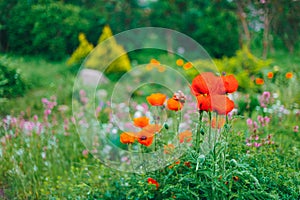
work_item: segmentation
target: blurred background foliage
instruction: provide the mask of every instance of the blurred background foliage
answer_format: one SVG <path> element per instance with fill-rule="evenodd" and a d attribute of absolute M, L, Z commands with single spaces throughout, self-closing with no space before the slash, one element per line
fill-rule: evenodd
<path fill-rule="evenodd" d="M 52 60 L 60 60 L 71 54 L 79 44 L 78 37 L 80 32 L 84 33 L 89 41 L 95 46 L 105 24 L 109 24 L 114 34 L 133 28 L 148 26 L 158 26 L 177 30 L 190 36 L 202 45 L 213 57 L 220 58 L 224 56 L 233 56 L 238 49 L 244 44 L 251 46 L 251 44 L 262 46 L 265 57 L 268 49 L 285 48 L 293 52 L 299 43 L 299 31 L 300 25 L 299 21 L 300 1 L 285 1 L 281 0 L 263 1 L 252 0 L 248 1 L 238 1 L 216 0 L 209 1 L 197 0 L 186 1 L 182 0 L 168 0 L 164 1 L 148 0 L 48 0 L 28 0 L 24 1 L 10 0 L 0 0 L 0 51 L 32 55 L 41 54 Z"/>
<path fill-rule="evenodd" d="M 285 73 L 291 71 L 297 78 L 299 58 L 300 1 L 271 0 L 249 0 L 245 1 L 231 0 L 213 0 L 209 1 L 201 0 L 167 0 L 163 1 L 153 0 L 29 0 L 22 1 L 11 0 L 0 0 L 0 63 L 8 73 L 1 72 L 1 88 L 6 81 L 18 76 L 19 86 L 11 85 L 9 89 L 1 89 L 0 99 L 3 104 L 1 110 L 4 115 L 17 108 L 12 100 L 12 90 L 14 96 L 22 96 L 28 87 L 28 100 L 20 99 L 15 99 L 20 106 L 20 110 L 30 106 L 39 109 L 32 97 L 40 98 L 46 93 L 59 91 L 68 84 L 72 85 L 73 78 L 83 60 L 100 41 L 120 32 L 135 28 L 149 26 L 169 28 L 186 34 L 195 40 L 207 50 L 220 72 L 234 73 L 239 81 L 239 90 L 243 92 L 260 92 L 264 87 L 255 84 L 255 78 L 266 78 L 267 71 L 274 72 L 276 80 L 285 80 Z M 119 78 L 123 73 L 136 65 L 148 63 L 153 58 L 165 64 L 176 67 L 174 61 L 178 55 L 171 56 L 166 52 L 162 52 L 154 49 L 130 52 L 117 60 L 105 71 L 108 78 L 113 81 Z M 105 51 L 99 52 L 98 55 L 109 58 L 113 56 L 111 49 L 115 52 L 123 52 L 123 47 L 116 41 Z M 192 68 L 184 71 L 190 81 L 198 72 Z M 71 98 L 71 93 L 64 93 L 59 100 L 65 103 L 69 102 Z M 194 66 L 204 66 L 203 60 L 192 60 Z M 168 34 L 159 38 L 163 41 L 169 41 Z M 299 99 L 299 89 L 292 96 Z M 139 41 L 152 42 L 139 38 L 135 38 Z M 96 68 L 101 70 L 101 66 L 96 63 Z M 207 63 L 207 71 L 212 63 Z M 170 39 L 170 49 L 173 43 Z M 48 74 L 44 73 L 46 68 Z"/>

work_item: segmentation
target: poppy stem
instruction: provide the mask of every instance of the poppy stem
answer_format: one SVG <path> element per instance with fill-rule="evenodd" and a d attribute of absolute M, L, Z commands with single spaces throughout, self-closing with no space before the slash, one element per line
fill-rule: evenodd
<path fill-rule="evenodd" d="M 212 145 L 211 146 L 211 141 L 212 127 L 211 128 L 212 124 L 212 114 L 209 110 L 208 114 L 209 116 L 209 136 L 208 141 L 209 145 L 209 149 L 211 149 Z"/>
<path fill-rule="evenodd" d="M 133 162 L 132 149 L 132 144 L 129 143 L 128 145 L 128 149 L 130 158 L 130 164 L 131 166 L 133 171 L 132 171 L 134 175 L 135 178 L 135 171 Z"/>
<path fill-rule="evenodd" d="M 197 130 L 196 135 L 196 144 L 195 144 L 197 152 L 200 153 L 200 144 L 199 146 L 200 138 L 200 134 L 202 126 L 203 111 L 199 110 L 199 118 Z"/>

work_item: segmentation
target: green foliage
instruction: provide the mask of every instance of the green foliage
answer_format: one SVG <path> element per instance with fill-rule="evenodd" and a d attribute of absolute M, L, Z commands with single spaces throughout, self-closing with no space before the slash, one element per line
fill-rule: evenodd
<path fill-rule="evenodd" d="M 73 51 L 78 44 L 77 37 L 80 32 L 91 32 L 95 28 L 99 29 L 101 25 L 96 19 L 100 16 L 94 12 L 93 15 L 77 6 L 60 3 L 62 2 L 51 2 L 49 3 L 40 3 L 31 5 L 27 3 L 19 3 L 11 9 L 10 14 L 12 17 L 8 18 L 7 26 L 9 49 L 15 52 L 29 54 L 42 54 L 52 60 L 58 60 L 64 58 L 69 53 Z"/>
<path fill-rule="evenodd" d="M 23 79 L 18 71 L 19 70 L 9 68 L 8 66 L 4 66 L 0 61 L 0 99 L 3 98 L 10 98 L 14 97 L 23 96 L 25 93 L 27 87 Z"/>
<path fill-rule="evenodd" d="M 217 68 L 220 74 L 224 72 L 227 74 L 234 74 L 237 79 L 239 83 L 239 91 L 250 92 L 258 88 L 255 82 L 255 77 L 262 77 L 262 70 L 270 66 L 273 61 L 269 59 L 265 60 L 260 59 L 251 53 L 245 45 L 242 49 L 236 51 L 235 56 L 231 57 L 224 57 L 221 59 L 213 59 L 213 63 L 209 61 L 203 60 L 199 60 L 193 61 L 193 65 L 204 71 L 215 71 Z M 193 69 L 187 71 L 187 74 L 191 77 L 195 77 L 199 72 Z"/>
<path fill-rule="evenodd" d="M 107 74 L 118 73 L 116 74 L 121 73 L 121 74 L 131 69 L 130 61 L 123 47 L 117 44 L 116 40 L 112 37 L 112 33 L 110 28 L 107 24 L 104 28 L 102 33 L 98 41 L 99 45 L 101 42 L 101 48 L 97 47 L 85 62 L 85 66 L 89 68 L 97 69 Z M 104 66 L 103 63 L 108 64 L 110 65 L 108 66 Z M 108 62 L 110 61 L 114 61 L 112 63 Z"/>
<path fill-rule="evenodd" d="M 235 13 L 230 10 L 230 3 L 223 3 L 222 7 L 219 1 L 216 2 L 212 1 L 199 1 L 169 0 L 167 1 L 157 1 L 152 4 L 151 7 L 150 21 L 152 26 L 164 27 L 176 30 L 186 34 L 194 39 L 206 49 L 213 57 L 232 56 L 239 47 L 238 37 L 237 20 Z"/>

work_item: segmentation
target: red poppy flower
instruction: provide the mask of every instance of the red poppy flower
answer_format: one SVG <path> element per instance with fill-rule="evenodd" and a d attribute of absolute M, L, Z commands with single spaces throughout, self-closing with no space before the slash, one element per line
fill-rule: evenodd
<path fill-rule="evenodd" d="M 152 178 L 148 178 L 148 182 L 147 180 L 148 184 L 154 184 L 156 187 L 157 190 L 159 188 L 159 184 L 156 180 Z"/>
<path fill-rule="evenodd" d="M 222 95 L 215 95 L 211 97 L 212 110 L 216 112 L 221 115 L 226 115 L 231 111 L 233 110 L 234 106 L 234 102 L 227 97 L 228 96 Z"/>
<path fill-rule="evenodd" d="M 208 112 L 212 110 L 211 104 L 211 100 L 210 95 L 199 95 L 198 97 L 197 95 L 198 108 L 199 110 Z"/>
<path fill-rule="evenodd" d="M 189 168 L 191 168 L 191 163 L 188 161 L 187 161 L 183 163 L 185 164 L 184 165 Z"/>
<path fill-rule="evenodd" d="M 134 123 L 135 126 L 138 127 L 142 128 L 148 125 L 149 123 L 149 118 L 145 117 L 137 117 L 139 118 L 135 118 L 133 119 Z"/>
<path fill-rule="evenodd" d="M 151 125 L 151 124 L 145 127 L 139 132 L 137 134 L 137 138 L 139 143 L 146 146 L 150 146 L 152 144 L 155 133 L 159 132 L 161 128 L 161 126 L 159 125 Z"/>
<path fill-rule="evenodd" d="M 166 95 L 159 93 L 154 93 L 147 97 L 147 101 L 153 106 L 162 106 L 164 104 L 166 97 Z"/>
<path fill-rule="evenodd" d="M 235 79 L 234 75 L 226 75 L 228 76 L 223 76 L 221 77 L 223 81 L 225 89 L 226 94 L 227 93 L 231 93 L 235 92 L 238 88 L 238 82 L 236 78 Z"/>
<path fill-rule="evenodd" d="M 121 134 L 120 137 L 120 142 L 124 144 L 130 144 L 134 142 L 135 141 L 135 137 L 133 135 L 135 134 L 131 133 L 125 133 L 125 132 Z"/>
<path fill-rule="evenodd" d="M 181 143 L 186 142 L 190 142 L 192 139 L 192 132 L 188 130 L 183 132 L 182 132 L 178 135 L 179 139 L 180 144 Z"/>
<path fill-rule="evenodd" d="M 170 98 L 169 100 L 168 98 L 167 105 L 168 109 L 171 110 L 176 111 L 181 110 L 183 106 L 182 103 L 177 100 L 173 99 L 175 98 Z"/>
<path fill-rule="evenodd" d="M 217 94 L 224 93 L 224 89 L 223 89 L 222 84 L 223 86 L 222 80 L 221 78 L 216 76 L 211 72 L 205 72 L 200 74 L 193 79 L 191 87 L 192 93 L 196 96 L 200 95 L 201 94 Z M 223 90 L 223 91 L 219 91 L 222 90 Z"/>
<path fill-rule="evenodd" d="M 255 81 L 256 84 L 259 85 L 263 85 L 264 84 L 264 80 L 261 78 L 256 78 Z"/>

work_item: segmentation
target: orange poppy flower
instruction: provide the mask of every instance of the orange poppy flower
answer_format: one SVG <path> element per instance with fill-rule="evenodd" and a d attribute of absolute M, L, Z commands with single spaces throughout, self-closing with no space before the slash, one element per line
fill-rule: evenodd
<path fill-rule="evenodd" d="M 256 78 L 255 81 L 256 84 L 259 85 L 263 85 L 264 84 L 264 80 L 261 78 Z"/>
<path fill-rule="evenodd" d="M 291 72 L 287 72 L 285 76 L 287 79 L 291 79 L 293 77 L 293 73 Z"/>
<path fill-rule="evenodd" d="M 149 123 L 149 118 L 148 118 L 144 116 L 145 117 L 141 117 L 135 118 L 133 119 L 134 123 L 135 126 L 138 127 L 142 128 L 148 125 Z"/>
<path fill-rule="evenodd" d="M 192 132 L 188 130 L 187 130 L 183 132 L 182 132 L 178 135 L 179 139 L 180 144 L 181 143 L 186 142 L 190 142 L 192 139 Z"/>
<path fill-rule="evenodd" d="M 183 67 L 186 71 L 187 70 L 191 68 L 193 67 L 191 66 L 193 66 L 191 62 L 188 62 L 184 64 Z"/>
<path fill-rule="evenodd" d="M 273 72 L 268 72 L 267 75 L 268 78 L 271 79 L 275 76 L 274 75 Z"/>
<path fill-rule="evenodd" d="M 163 66 L 159 66 L 157 67 L 159 72 L 161 72 L 161 73 L 165 71 L 167 69 Z"/>
<path fill-rule="evenodd" d="M 168 99 L 167 104 L 168 109 L 170 110 L 177 111 L 182 109 L 183 105 L 182 103 L 178 101 L 173 98 L 169 98 L 171 99 Z"/>
<path fill-rule="evenodd" d="M 150 62 L 152 64 L 156 65 L 160 65 L 160 62 L 159 61 L 155 59 L 151 59 Z"/>
<path fill-rule="evenodd" d="M 222 80 L 221 78 L 216 76 L 211 72 L 205 72 L 200 74 L 193 79 L 191 87 L 192 93 L 196 96 L 200 95 L 201 94 L 219 94 L 224 93 L 224 91 L 220 91 L 222 88 Z"/>
<path fill-rule="evenodd" d="M 217 128 L 218 129 L 222 128 L 225 124 L 226 120 L 223 118 L 219 118 L 218 120 L 218 124 L 216 119 L 215 116 L 212 120 L 211 124 L 212 128 Z"/>
<path fill-rule="evenodd" d="M 176 61 L 176 65 L 181 66 L 185 63 L 184 62 L 182 59 L 177 59 Z"/>
<path fill-rule="evenodd" d="M 166 97 L 166 95 L 159 93 L 154 93 L 147 97 L 147 101 L 153 106 L 162 106 L 164 104 Z"/>
<path fill-rule="evenodd" d="M 228 76 L 223 76 L 221 77 L 223 81 L 225 89 L 226 94 L 227 93 L 231 93 L 235 92 L 238 88 L 238 82 L 234 75 L 226 75 Z"/>
<path fill-rule="evenodd" d="M 120 136 L 120 142 L 124 144 L 131 144 L 135 141 L 135 137 L 133 135 L 135 134 L 131 133 L 127 133 L 123 132 Z"/>
<path fill-rule="evenodd" d="M 160 125 L 150 124 L 145 127 L 139 132 L 137 134 L 137 138 L 139 143 L 146 146 L 150 146 L 152 144 L 155 133 L 159 132 L 161 128 L 161 126 Z"/>
<path fill-rule="evenodd" d="M 156 180 L 152 178 L 148 178 L 147 182 L 149 183 L 147 184 L 152 184 L 156 186 L 156 190 L 157 189 L 159 188 L 159 184 Z"/>
<path fill-rule="evenodd" d="M 198 97 L 197 95 L 198 108 L 199 110 L 208 112 L 212 110 L 211 103 L 210 95 L 199 95 Z"/>
<path fill-rule="evenodd" d="M 222 95 L 215 95 L 211 97 L 212 109 L 214 111 L 221 115 L 226 115 L 231 111 L 233 110 L 234 106 L 234 102 L 227 97 L 228 96 Z"/>

